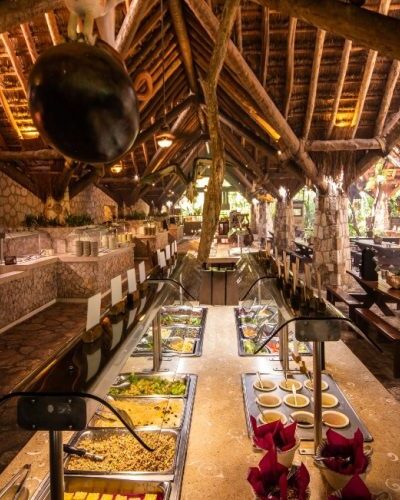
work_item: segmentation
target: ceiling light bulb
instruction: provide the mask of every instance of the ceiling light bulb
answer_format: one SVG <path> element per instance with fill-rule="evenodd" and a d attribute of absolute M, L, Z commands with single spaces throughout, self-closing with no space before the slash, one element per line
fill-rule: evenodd
<path fill-rule="evenodd" d="M 167 124 L 162 127 L 162 128 L 159 134 L 157 134 L 156 139 L 157 143 L 160 148 L 168 148 L 172 145 L 174 140 L 174 136 L 170 133 L 168 125 Z"/>
<path fill-rule="evenodd" d="M 138 174 L 135 174 L 134 177 L 134 181 L 137 181 L 135 182 L 139 181 L 139 177 Z"/>
<path fill-rule="evenodd" d="M 111 169 L 110 169 L 113 174 L 120 174 L 118 173 L 122 172 L 123 167 L 121 163 L 120 163 L 112 166 Z"/>

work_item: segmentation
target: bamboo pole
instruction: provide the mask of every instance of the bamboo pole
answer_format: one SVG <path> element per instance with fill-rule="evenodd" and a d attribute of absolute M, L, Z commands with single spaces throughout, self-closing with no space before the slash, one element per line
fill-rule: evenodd
<path fill-rule="evenodd" d="M 293 89 L 294 75 L 294 64 L 295 42 L 295 38 L 297 22 L 297 19 L 293 17 L 290 17 L 289 22 L 287 42 L 286 72 L 285 98 L 284 109 L 284 116 L 286 120 L 288 119 L 290 107 L 290 101 Z"/>
<path fill-rule="evenodd" d="M 379 111 L 375 126 L 375 136 L 379 136 L 382 134 L 384 126 L 386 119 L 397 83 L 399 78 L 400 72 L 400 62 L 396 60 L 392 62 L 390 71 L 387 80 L 383 97 L 381 102 Z"/>

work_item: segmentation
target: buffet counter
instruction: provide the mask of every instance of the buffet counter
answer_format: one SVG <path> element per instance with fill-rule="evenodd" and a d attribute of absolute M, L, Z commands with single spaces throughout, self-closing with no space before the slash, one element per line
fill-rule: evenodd
<path fill-rule="evenodd" d="M 184 236 L 184 227 L 185 226 L 181 225 L 170 224 L 168 232 L 172 237 L 175 241 L 176 240 L 178 244 L 183 238 Z"/>
<path fill-rule="evenodd" d="M 201 500 L 221 499 L 226 500 L 253 500 L 254 496 L 246 479 L 249 467 L 257 465 L 262 455 L 254 451 L 246 429 L 240 374 L 251 371 L 272 372 L 280 363 L 261 358 L 238 358 L 235 337 L 234 307 L 209 307 L 202 358 L 174 358 L 165 364 L 172 370 L 176 368 L 179 373 L 192 373 L 198 375 L 194 408 L 183 482 L 182 499 Z M 372 463 L 372 468 L 367 480 L 370 489 L 375 493 L 383 490 L 391 494 L 392 499 L 400 498 L 399 477 L 400 442 L 398 438 L 398 416 L 400 412 L 400 405 L 373 376 L 342 342 L 327 343 L 327 369 L 334 377 L 374 437 Z M 0 476 L 0 488 L 25 463 L 32 462 L 32 470 L 27 485 L 32 495 L 48 471 L 47 433 L 39 432 Z M 294 459 L 296 463 L 304 462 L 311 475 L 311 500 L 321 500 L 327 498 L 328 490 L 310 456 L 298 456 Z M 129 358 L 122 371 L 130 371 L 138 368 L 142 358 Z M 305 361 L 311 367 L 311 361 Z"/>
<path fill-rule="evenodd" d="M 99 292 L 105 293 L 110 287 L 110 280 L 134 266 L 134 246 L 130 245 L 103 253 L 96 257 L 78 257 L 68 254 L 45 257 L 14 265 L 0 265 L 0 330 L 29 314 L 49 305 L 58 299 L 86 299 Z"/>

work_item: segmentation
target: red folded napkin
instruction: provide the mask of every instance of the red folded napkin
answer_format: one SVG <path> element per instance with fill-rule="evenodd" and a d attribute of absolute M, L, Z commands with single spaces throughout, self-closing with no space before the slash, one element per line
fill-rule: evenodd
<path fill-rule="evenodd" d="M 270 423 L 257 426 L 257 421 L 252 415 L 250 418 L 253 431 L 253 442 L 259 449 L 270 450 L 275 447 L 280 451 L 287 451 L 294 447 L 296 443 L 296 430 L 297 424 L 293 423 L 285 427 L 280 420 Z"/>
<path fill-rule="evenodd" d="M 276 451 L 274 448 L 266 454 L 260 462 L 258 468 L 254 467 L 250 468 L 247 480 L 251 485 L 258 499 L 263 500 L 287 500 L 289 496 L 291 499 L 295 491 L 297 500 L 306 500 L 308 494 L 307 489 L 310 479 L 309 473 L 303 463 L 294 475 L 288 481 L 287 477 L 288 473 L 288 469 L 282 465 L 278 463 Z"/>
<path fill-rule="evenodd" d="M 321 457 L 334 457 L 324 461 L 324 464 L 330 469 L 342 474 L 349 475 L 362 474 L 366 469 L 368 465 L 368 457 L 364 454 L 363 443 L 363 435 L 358 428 L 352 439 L 348 439 L 331 429 L 329 429 L 326 434 L 327 442 L 321 453 Z M 343 459 L 351 456 L 351 461 L 346 463 Z"/>
<path fill-rule="evenodd" d="M 334 500 L 340 498 L 343 500 L 372 500 L 372 496 L 368 488 L 359 476 L 355 474 L 352 478 L 342 490 L 340 490 L 340 497 L 335 495 L 330 495 L 327 500 Z"/>

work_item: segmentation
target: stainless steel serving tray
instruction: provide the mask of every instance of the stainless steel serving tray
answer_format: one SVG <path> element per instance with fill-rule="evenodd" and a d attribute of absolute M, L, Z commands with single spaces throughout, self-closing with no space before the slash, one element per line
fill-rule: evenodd
<path fill-rule="evenodd" d="M 169 481 L 174 479 L 174 472 L 176 468 L 179 445 L 180 435 L 176 430 L 168 429 L 162 429 L 157 431 L 141 431 L 141 436 L 146 443 L 146 435 L 155 434 L 164 434 L 173 436 L 175 439 L 175 450 L 173 463 L 170 469 L 163 471 L 154 472 L 146 471 L 112 471 L 106 470 L 102 471 L 82 470 L 74 470 L 68 469 L 69 457 L 65 460 L 64 465 L 65 476 L 70 475 L 97 476 L 103 476 L 105 475 L 113 477 L 123 476 L 132 477 L 138 476 L 143 477 L 154 477 L 158 481 Z M 70 445 L 79 448 L 80 442 L 85 438 L 96 439 L 96 437 L 104 437 L 116 435 L 117 436 L 130 435 L 129 431 L 125 429 L 105 428 L 106 429 L 86 430 L 76 433 L 69 442 Z M 131 439 L 135 439 L 133 435 Z"/>
<path fill-rule="evenodd" d="M 244 347 L 243 341 L 246 340 L 252 341 L 255 338 L 245 337 L 242 333 L 242 327 L 247 326 L 250 328 L 257 328 L 257 325 L 249 323 L 250 324 L 244 325 L 241 322 L 239 308 L 234 308 L 238 345 L 238 354 L 243 357 L 254 356 L 260 356 L 273 357 L 278 360 L 279 352 L 279 348 L 274 352 L 261 352 L 257 354 L 253 354 L 246 351 Z M 304 356 L 312 355 L 312 349 L 309 343 L 302 342 L 300 343 L 304 345 L 304 349 L 302 348 L 300 353 Z M 258 345 L 261 346 L 263 341 L 268 334 L 261 334 Z M 270 334 L 277 325 L 272 323 L 271 324 L 267 323 L 270 327 Z M 276 341 L 275 337 L 272 338 L 271 341 Z M 267 346 L 268 349 L 268 343 Z"/>
<path fill-rule="evenodd" d="M 148 481 L 138 480 L 134 478 L 118 478 L 106 475 L 93 477 L 83 475 L 65 476 L 65 491 L 72 493 L 79 491 L 94 492 L 102 494 L 104 493 L 117 494 L 135 494 L 158 493 L 163 495 L 163 500 L 169 500 L 172 485 L 168 482 Z"/>
<path fill-rule="evenodd" d="M 115 397 L 122 398 L 133 398 L 131 397 L 140 398 L 169 397 L 176 398 L 188 397 L 190 386 L 192 382 L 192 376 L 187 374 L 178 374 L 174 372 L 154 372 L 150 373 L 136 372 L 131 372 L 127 373 L 122 373 L 118 376 L 117 381 L 122 380 L 120 381 L 127 380 L 130 375 L 134 375 L 143 378 L 164 378 L 170 381 L 178 380 L 182 382 L 184 381 L 186 386 L 185 394 L 175 395 L 157 394 L 147 395 L 143 395 L 121 394 L 115 395 Z"/>
<path fill-rule="evenodd" d="M 367 428 L 358 416 L 331 375 L 324 373 L 321 378 L 328 383 L 328 390 L 323 392 L 328 392 L 336 396 L 340 402 L 336 407 L 328 409 L 340 411 L 348 416 L 350 423 L 347 427 L 339 429 L 335 429 L 347 438 L 352 438 L 355 432 L 359 427 L 364 437 L 364 441 L 369 442 L 373 439 Z M 257 379 L 256 373 L 246 373 L 241 376 L 247 426 L 249 437 L 253 434 L 250 419 L 250 415 L 254 416 L 257 420 L 258 425 L 261 425 L 258 419 L 260 412 L 256 402 L 256 394 L 261 394 L 264 392 L 254 389 L 253 384 Z M 283 374 L 262 374 L 277 383 L 277 388 L 269 394 L 275 394 L 281 397 L 283 403 L 278 407 L 272 409 L 282 412 L 288 418 L 296 409 L 287 406 L 283 401 L 283 397 L 291 393 L 281 389 L 278 384 L 283 378 Z M 314 428 L 303 428 L 298 426 L 297 431 L 298 435 L 301 440 L 308 440 L 312 441 L 314 438 Z M 312 392 L 303 386 L 301 390 L 297 391 L 299 394 L 303 394 L 309 397 L 311 402 Z M 306 376 L 302 374 L 296 374 L 292 377 L 304 383 Z M 312 402 L 307 406 L 298 410 L 314 412 Z M 328 427 L 323 426 L 323 437 L 325 437 Z"/>
<path fill-rule="evenodd" d="M 189 315 L 201 317 L 199 316 L 205 316 L 207 312 L 207 308 L 196 306 L 195 307 L 182 305 L 174 305 L 170 306 L 164 306 L 161 308 L 161 312 L 166 314 L 177 315 Z"/>
<path fill-rule="evenodd" d="M 139 425 L 135 425 L 135 430 L 142 431 L 153 430 L 170 429 L 179 430 L 182 426 L 184 421 L 187 401 L 183 396 L 181 397 L 173 397 L 172 399 L 175 401 L 181 398 L 182 402 L 183 408 L 181 419 L 179 426 L 169 426 L 165 424 L 159 426 L 155 425 L 145 425 L 147 426 Z M 130 401 L 135 402 L 142 403 L 146 401 L 153 402 L 154 404 L 167 402 L 172 398 L 166 397 L 150 396 L 146 398 L 133 396 L 131 397 L 115 397 L 114 400 L 126 401 Z M 95 414 L 90 421 L 88 425 L 88 429 L 119 429 L 123 427 L 115 426 L 108 426 L 104 427 L 96 425 L 95 424 L 97 420 L 102 419 Z M 99 411 L 101 408 L 99 406 Z"/>

